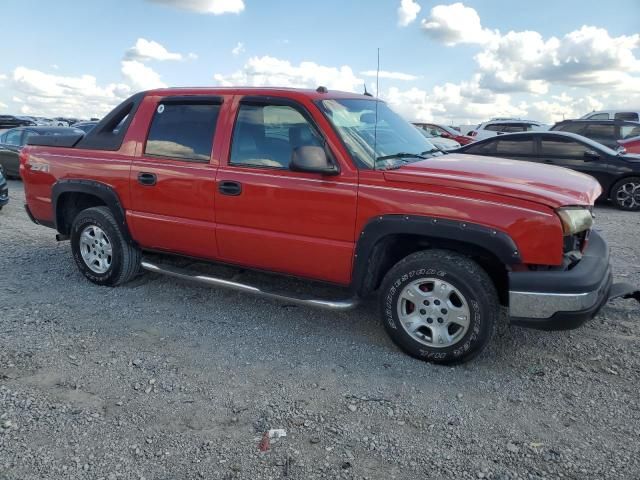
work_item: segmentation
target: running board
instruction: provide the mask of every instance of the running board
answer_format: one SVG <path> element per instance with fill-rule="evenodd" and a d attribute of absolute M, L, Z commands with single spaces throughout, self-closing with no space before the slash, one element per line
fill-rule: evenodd
<path fill-rule="evenodd" d="M 222 287 L 253 294 L 271 299 L 304 306 L 313 307 L 336 311 L 346 311 L 355 308 L 359 303 L 359 299 L 355 297 L 349 299 L 337 301 L 309 298 L 292 297 L 276 293 L 265 291 L 257 287 L 246 284 L 193 272 L 167 265 L 159 265 L 143 259 L 141 263 L 141 267 L 146 270 L 155 273 L 167 275 L 179 279 L 192 281 L 211 286 Z"/>

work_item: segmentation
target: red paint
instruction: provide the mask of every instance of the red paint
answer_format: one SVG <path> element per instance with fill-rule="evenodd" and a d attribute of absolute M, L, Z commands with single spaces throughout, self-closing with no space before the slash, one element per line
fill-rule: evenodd
<path fill-rule="evenodd" d="M 132 236 L 144 248 L 162 250 L 343 284 L 350 283 L 355 246 L 363 226 L 373 217 L 385 214 L 410 214 L 474 222 L 504 231 L 515 241 L 524 264 L 560 265 L 562 261 L 562 228 L 554 209 L 561 206 L 592 204 L 600 192 L 597 182 L 590 177 L 564 169 L 501 159 L 456 155 L 433 158 L 390 171 L 358 170 L 337 135 L 313 102 L 329 98 L 362 98 L 355 94 L 333 93 L 323 94 L 308 90 L 217 88 L 155 90 L 147 94 L 127 132 L 122 148 L 116 152 L 47 147 L 27 147 L 21 156 L 21 174 L 24 179 L 27 202 L 36 219 L 51 222 L 54 218 L 50 200 L 52 184 L 60 179 L 90 179 L 111 186 L 119 195 Z M 323 132 L 329 147 L 340 166 L 340 175 L 332 176 L 259 168 L 236 167 L 228 164 L 231 136 L 239 101 L 243 95 L 268 95 L 296 100 L 305 107 Z M 199 95 L 221 95 L 224 100 L 219 119 L 210 163 L 206 164 L 146 157 L 142 154 L 150 121 L 159 99 L 173 95 Z M 218 194 L 217 182 L 232 180 L 243 183 L 242 195 L 233 197 Z M 156 173 L 158 181 L 153 187 L 139 185 L 135 179 L 140 172 Z M 33 171 L 27 166 L 33 163 L 47 164 L 48 171 Z"/>
<path fill-rule="evenodd" d="M 640 154 L 640 136 L 622 140 L 618 140 L 618 144 L 620 144 L 626 151 L 626 153 Z"/>

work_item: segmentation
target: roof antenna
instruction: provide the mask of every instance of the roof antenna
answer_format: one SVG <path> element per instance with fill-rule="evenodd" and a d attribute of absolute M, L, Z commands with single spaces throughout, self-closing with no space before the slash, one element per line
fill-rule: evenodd
<path fill-rule="evenodd" d="M 379 83 L 380 61 L 380 49 L 378 46 L 377 51 L 377 60 L 376 83 L 375 113 L 374 136 L 374 170 L 376 165 L 378 156 L 377 151 L 377 134 L 378 114 L 379 92 Z"/>
<path fill-rule="evenodd" d="M 364 95 L 367 96 L 372 97 L 372 95 L 367 91 L 366 82 L 364 84 Z"/>

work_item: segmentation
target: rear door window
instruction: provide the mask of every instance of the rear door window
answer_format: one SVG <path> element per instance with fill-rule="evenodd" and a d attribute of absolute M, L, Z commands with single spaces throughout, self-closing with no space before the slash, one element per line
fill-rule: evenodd
<path fill-rule="evenodd" d="M 540 156 L 545 157 L 554 157 L 558 158 L 563 157 L 580 158 L 584 158 L 584 154 L 590 149 L 585 145 L 571 139 L 558 137 L 552 138 L 543 138 L 540 145 Z"/>
<path fill-rule="evenodd" d="M 563 124 L 553 128 L 553 130 L 564 131 L 573 133 L 580 134 L 582 133 L 586 126 L 586 124 L 582 123 L 566 123 L 568 124 Z"/>
<path fill-rule="evenodd" d="M 496 141 L 492 140 L 488 141 L 471 144 L 470 146 L 465 148 L 465 150 L 461 153 L 465 153 L 479 155 L 491 155 L 495 153 Z"/>
<path fill-rule="evenodd" d="M 497 141 L 496 150 L 496 155 L 501 156 L 534 156 L 534 139 L 525 137 L 523 138 L 504 138 L 504 137 Z"/>
<path fill-rule="evenodd" d="M 197 162 L 209 162 L 211 155 L 216 126 L 220 108 L 220 103 L 181 103 L 168 101 L 165 103 L 159 102 L 149 132 L 145 149 L 145 155 Z"/>
<path fill-rule="evenodd" d="M 606 140 L 611 141 L 617 139 L 616 130 L 616 126 L 612 124 L 595 124 L 591 125 L 587 125 L 587 128 L 585 129 L 584 136 L 593 139 L 600 141 L 601 140 Z"/>
<path fill-rule="evenodd" d="M 635 126 L 633 125 L 624 125 L 620 127 L 621 137 L 623 139 L 631 138 L 635 137 L 640 136 L 640 125 Z"/>

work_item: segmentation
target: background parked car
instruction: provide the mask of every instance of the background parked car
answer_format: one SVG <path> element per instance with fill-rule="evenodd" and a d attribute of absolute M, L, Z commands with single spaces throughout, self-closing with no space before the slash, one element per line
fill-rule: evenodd
<path fill-rule="evenodd" d="M 73 128 L 79 129 L 85 132 L 86 133 L 90 132 L 98 123 L 97 121 L 92 121 L 88 122 L 80 122 L 73 124 Z"/>
<path fill-rule="evenodd" d="M 34 126 L 32 127 L 19 127 L 8 130 L 0 134 L 0 165 L 4 170 L 7 177 L 14 177 L 19 178 L 19 152 L 26 143 L 28 138 L 35 135 L 69 135 L 73 134 L 84 133 L 82 130 L 66 127 L 40 127 Z"/>
<path fill-rule="evenodd" d="M 457 149 L 461 146 L 458 142 L 454 140 L 449 138 L 445 138 L 438 135 L 433 130 L 429 129 L 424 129 L 417 125 L 416 124 L 416 128 L 437 148 L 442 151 L 449 151 Z"/>
<path fill-rule="evenodd" d="M 581 119 L 588 120 L 622 120 L 640 122 L 640 111 L 616 110 L 604 110 L 602 111 L 594 111 L 581 117 Z"/>
<path fill-rule="evenodd" d="M 474 142 L 473 138 L 461 134 L 461 132 L 456 130 L 452 127 L 438 124 L 417 122 L 413 124 L 422 129 L 431 133 L 432 137 L 436 137 L 438 136 L 444 139 L 449 139 L 454 141 L 461 145 L 465 145 Z"/>
<path fill-rule="evenodd" d="M 480 155 L 551 164 L 567 168 L 591 175 L 597 179 L 603 188 L 603 198 L 610 198 L 618 208 L 625 210 L 640 210 L 640 155 L 623 154 L 582 136 L 565 132 L 527 132 L 529 133 L 510 134 L 484 140 L 459 148 L 456 153 Z"/>
<path fill-rule="evenodd" d="M 618 143 L 621 146 L 619 147 L 624 149 L 626 153 L 631 153 L 640 154 L 640 136 L 629 138 L 623 140 L 619 140 Z"/>
<path fill-rule="evenodd" d="M 28 120 L 12 115 L 0 115 L 0 129 L 8 129 L 21 126 L 30 126 L 36 124 L 32 120 Z"/>
<path fill-rule="evenodd" d="M 53 119 L 53 121 L 52 125 L 55 126 L 67 127 L 71 125 L 70 124 L 68 120 L 64 118 L 60 117 L 57 117 Z"/>
<path fill-rule="evenodd" d="M 640 135 L 640 123 L 620 120 L 566 120 L 557 123 L 550 129 L 553 131 L 562 131 L 569 132 L 581 135 L 614 149 L 618 148 L 618 140 L 635 137 Z"/>
<path fill-rule="evenodd" d="M 479 140 L 507 133 L 548 130 L 549 126 L 543 123 L 529 120 L 511 119 L 494 119 L 492 120 L 481 124 L 475 129 L 468 133 L 468 135 L 476 140 Z"/>
<path fill-rule="evenodd" d="M 4 175 L 4 171 L 0 165 L 0 211 L 7 204 L 9 200 L 8 191 L 8 186 Z"/>

